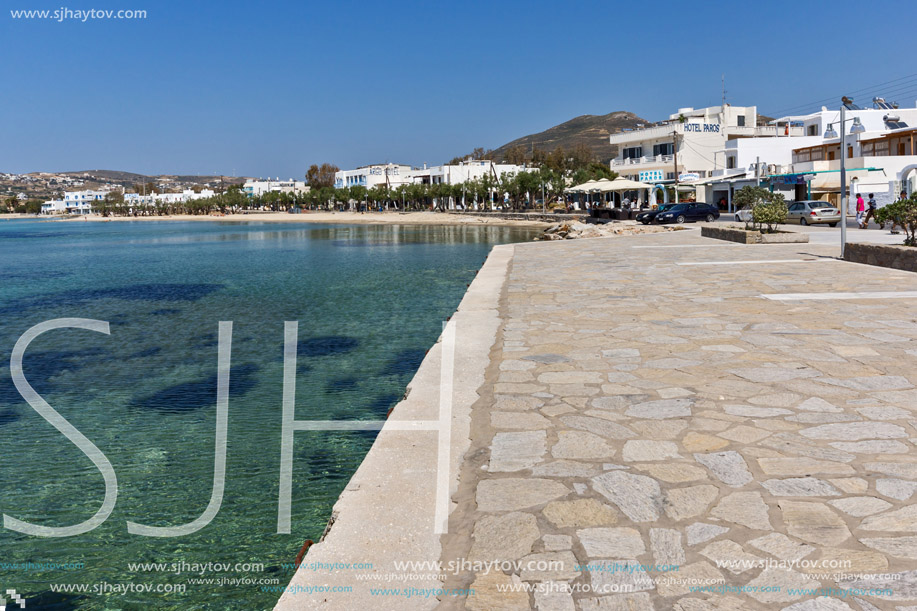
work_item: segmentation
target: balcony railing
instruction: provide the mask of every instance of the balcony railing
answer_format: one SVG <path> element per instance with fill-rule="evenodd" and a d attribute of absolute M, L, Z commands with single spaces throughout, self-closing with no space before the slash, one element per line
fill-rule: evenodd
<path fill-rule="evenodd" d="M 660 125 L 642 128 L 611 134 L 609 140 L 611 144 L 616 144 L 620 146 L 626 146 L 631 143 L 643 142 L 671 135 L 673 131 L 679 134 L 685 133 L 685 124 L 675 122 L 665 125 Z M 797 137 L 806 135 L 805 128 L 798 126 L 789 127 L 789 134 L 784 126 L 767 125 L 769 126 L 721 126 L 722 133 L 728 138 L 743 137 L 765 137 L 774 136 L 779 137 L 790 136 Z M 692 126 L 696 127 L 696 122 L 691 122 Z"/>
<path fill-rule="evenodd" d="M 650 164 L 659 164 L 672 163 L 674 160 L 674 155 L 658 155 L 654 156 L 646 156 L 637 158 L 619 159 L 613 159 L 611 163 L 611 167 L 622 166 L 632 166 Z"/>

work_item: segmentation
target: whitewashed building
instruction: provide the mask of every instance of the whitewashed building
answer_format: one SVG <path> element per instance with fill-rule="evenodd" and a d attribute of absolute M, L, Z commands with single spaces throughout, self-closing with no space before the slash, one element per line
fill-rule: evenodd
<path fill-rule="evenodd" d="M 379 185 L 395 188 L 410 183 L 409 174 L 413 168 L 404 164 L 387 163 L 385 164 L 374 164 L 360 167 L 353 170 L 339 171 L 335 173 L 335 188 L 347 188 L 355 186 L 361 186 L 371 189 Z"/>
<path fill-rule="evenodd" d="M 335 187 L 340 188 L 363 186 L 369 189 L 379 185 L 395 188 L 403 185 L 418 184 L 461 184 L 469 180 L 479 179 L 488 174 L 500 177 L 532 169 L 525 166 L 510 164 L 498 164 L 488 160 L 469 160 L 455 164 L 447 164 L 428 167 L 425 163 L 420 169 L 402 164 L 381 164 L 366 166 L 354 170 L 338 171 L 335 176 Z"/>
<path fill-rule="evenodd" d="M 271 192 L 288 193 L 292 194 L 309 192 L 310 188 L 304 181 L 298 181 L 291 178 L 282 182 L 278 177 L 275 181 L 269 178 L 265 180 L 260 180 L 246 181 L 243 185 L 243 191 L 250 197 L 262 196 L 267 193 Z"/>
<path fill-rule="evenodd" d="M 156 204 L 167 204 L 182 203 L 194 200 L 215 197 L 216 193 L 210 189 L 203 189 L 199 192 L 190 189 L 186 189 L 181 192 L 175 192 L 152 194 L 152 202 Z"/>
<path fill-rule="evenodd" d="M 90 203 L 104 200 L 111 190 L 104 190 L 65 191 L 64 195 L 64 200 L 68 207 L 76 207 L 80 204 L 86 203 Z"/>
<path fill-rule="evenodd" d="M 609 135 L 610 143 L 618 147 L 618 155 L 610 164 L 613 171 L 627 178 L 653 184 L 673 183 L 682 173 L 701 180 L 712 177 L 715 170 L 727 168 L 727 160 L 724 151 L 726 143 L 729 139 L 757 137 L 800 136 L 804 134 L 800 127 L 757 126 L 757 107 L 732 106 L 728 104 L 700 109 L 682 108 L 661 123 L 632 130 L 627 130 Z"/>
<path fill-rule="evenodd" d="M 409 172 L 408 176 L 411 183 L 430 184 L 461 184 L 470 180 L 479 180 L 488 175 L 500 178 L 504 176 L 535 169 L 523 165 L 495 163 L 489 160 L 474 160 L 470 159 L 456 164 L 448 164 L 414 169 Z"/>
<path fill-rule="evenodd" d="M 42 203 L 41 210 L 41 215 L 53 215 L 66 214 L 67 212 L 66 206 L 64 200 L 50 200 Z"/>
<path fill-rule="evenodd" d="M 727 160 L 727 168 L 714 170 L 714 179 L 707 182 L 704 196 L 711 204 L 726 199 L 731 210 L 732 195 L 745 185 L 761 184 L 784 194 L 787 200 L 824 199 L 838 206 L 840 198 L 840 165 L 841 147 L 840 136 L 828 137 L 830 127 L 840 134 L 840 110 L 823 108 L 819 112 L 782 117 L 771 122 L 778 131 L 802 130 L 803 135 L 792 138 L 742 138 L 727 141 L 723 153 Z M 896 108 L 879 98 L 873 98 L 871 108 L 861 108 L 848 99 L 846 103 L 846 168 L 848 172 L 849 193 L 853 195 L 874 193 L 880 205 L 894 200 L 902 190 L 911 193 L 917 190 L 917 135 L 917 108 Z M 853 124 L 862 129 L 862 133 L 850 134 Z"/>
<path fill-rule="evenodd" d="M 78 214 L 83 215 L 92 213 L 94 203 L 104 200 L 110 192 L 109 190 L 86 190 L 82 191 L 65 191 L 63 200 L 53 200 L 47 201 L 42 204 L 41 214 Z"/>

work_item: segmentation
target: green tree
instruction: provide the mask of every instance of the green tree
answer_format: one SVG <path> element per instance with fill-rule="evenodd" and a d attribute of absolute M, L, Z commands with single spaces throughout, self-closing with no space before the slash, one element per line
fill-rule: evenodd
<path fill-rule="evenodd" d="M 526 160 L 526 151 L 524 147 L 520 145 L 517 145 L 509 148 L 504 155 L 504 161 L 511 164 L 522 165 Z"/>
<path fill-rule="evenodd" d="M 887 221 L 904 228 L 906 236 L 905 235 L 904 245 L 911 246 L 917 246 L 917 192 L 914 192 L 909 198 L 897 201 L 878 209 L 876 215 L 876 220 L 884 225 Z"/>
<path fill-rule="evenodd" d="M 746 186 L 736 192 L 734 200 L 738 208 L 746 207 L 752 210 L 750 225 L 746 222 L 746 227 L 769 233 L 776 231 L 776 225 L 785 222 L 788 211 L 783 194 L 774 193 L 763 187 Z"/>
<path fill-rule="evenodd" d="M 558 146 L 547 156 L 546 165 L 556 172 L 564 173 L 567 169 L 567 154 L 563 146 Z"/>
<path fill-rule="evenodd" d="M 530 171 L 523 171 L 518 174 L 516 178 L 522 198 L 527 199 L 528 205 L 532 207 L 534 200 L 541 196 L 542 177 L 540 172 Z"/>
<path fill-rule="evenodd" d="M 590 147 L 583 143 L 579 143 L 568 153 L 568 164 L 567 169 L 576 170 L 587 167 L 594 162 L 596 162 L 594 151 Z"/>
<path fill-rule="evenodd" d="M 161 190 L 157 187 L 155 183 L 147 181 L 148 182 L 142 182 L 134 184 L 132 188 L 133 192 L 148 195 L 156 194 L 161 193 Z"/>
<path fill-rule="evenodd" d="M 351 187 L 350 188 L 350 198 L 356 200 L 358 206 L 363 203 L 367 203 L 368 196 L 369 190 L 365 187 L 361 185 L 356 185 Z"/>
<path fill-rule="evenodd" d="M 536 166 L 540 167 L 546 164 L 549 157 L 549 154 L 544 150 L 537 147 L 533 147 L 531 154 L 531 163 Z"/>
<path fill-rule="evenodd" d="M 392 194 L 390 190 L 384 185 L 380 184 L 375 186 L 368 192 L 368 197 L 377 205 L 381 202 L 386 202 L 390 201 Z"/>
<path fill-rule="evenodd" d="M 313 164 L 309 167 L 305 175 L 306 181 L 312 189 L 320 189 L 326 187 L 333 187 L 335 180 L 335 173 L 339 171 L 338 166 L 328 163 L 322 163 L 321 165 Z"/>

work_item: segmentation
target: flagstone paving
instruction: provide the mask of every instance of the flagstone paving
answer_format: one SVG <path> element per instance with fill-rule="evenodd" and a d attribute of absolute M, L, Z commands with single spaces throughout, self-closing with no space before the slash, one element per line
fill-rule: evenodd
<path fill-rule="evenodd" d="M 917 275 L 836 261 L 788 264 L 677 266 L 679 262 L 829 258 L 838 248 L 819 245 L 728 245 L 686 231 L 646 236 L 517 246 L 502 301 L 502 335 L 472 420 L 473 445 L 466 458 L 443 559 L 511 560 L 521 563 L 515 568 L 463 572 L 447 581 L 446 587 L 472 587 L 476 594 L 441 601 L 445 608 L 568 610 L 572 611 L 778 609 L 787 611 L 917 609 L 917 440 L 917 299 L 770 301 L 761 294 L 917 291 Z M 541 588 L 531 592 L 504 590 L 527 583 Z M 718 248 L 645 248 L 680 244 Z"/>

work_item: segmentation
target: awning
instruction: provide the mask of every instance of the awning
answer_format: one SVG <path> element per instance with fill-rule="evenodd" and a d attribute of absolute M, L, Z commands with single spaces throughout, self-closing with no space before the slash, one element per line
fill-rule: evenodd
<path fill-rule="evenodd" d="M 770 179 L 781 178 L 788 176 L 806 175 L 812 177 L 809 186 L 813 192 L 840 192 L 840 170 L 821 170 L 819 171 L 803 172 L 795 174 L 781 174 L 771 175 L 766 178 Z M 846 170 L 848 189 L 853 180 L 865 182 L 871 173 L 880 172 L 885 176 L 885 170 L 881 168 L 867 167 L 865 168 L 852 168 Z"/>

